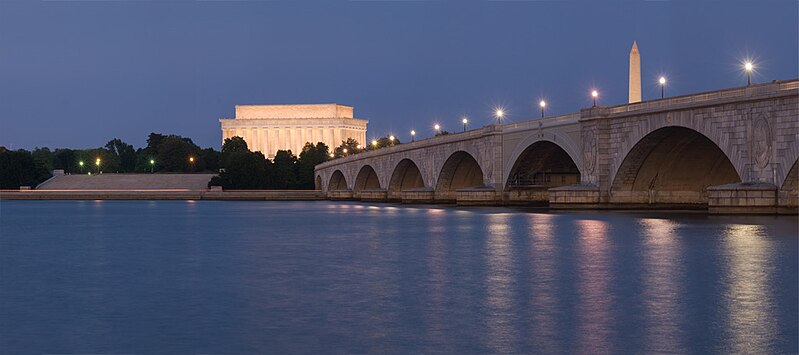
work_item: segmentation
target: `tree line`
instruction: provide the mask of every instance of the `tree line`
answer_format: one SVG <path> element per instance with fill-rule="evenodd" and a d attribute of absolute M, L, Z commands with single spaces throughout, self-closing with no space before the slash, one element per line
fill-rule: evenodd
<path fill-rule="evenodd" d="M 273 159 L 267 159 L 262 153 L 250 151 L 244 138 L 234 137 L 225 140 L 221 151 L 197 146 L 189 137 L 151 133 L 148 137 L 146 147 L 137 148 L 117 138 L 112 139 L 103 147 L 88 149 L 78 149 L 60 148 L 52 150 L 46 147 L 32 150 L 9 150 L 0 145 L 0 189 L 17 189 L 21 186 L 35 186 L 50 178 L 54 169 L 61 169 L 67 174 L 112 173 L 177 173 L 208 172 L 220 173 L 209 182 L 209 186 L 221 186 L 225 189 L 314 189 L 314 166 L 331 159 L 399 144 L 399 140 L 382 137 L 365 146 L 353 139 L 347 139 L 332 151 L 323 143 L 306 143 L 297 157 L 289 150 L 279 150 Z"/>

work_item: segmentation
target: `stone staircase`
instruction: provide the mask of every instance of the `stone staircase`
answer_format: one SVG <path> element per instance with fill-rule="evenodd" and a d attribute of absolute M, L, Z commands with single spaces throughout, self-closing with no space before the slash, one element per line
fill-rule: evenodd
<path fill-rule="evenodd" d="M 215 174 L 204 174 L 200 173 L 192 174 L 119 174 L 107 173 L 105 174 L 79 174 L 69 175 L 57 174 L 52 178 L 36 187 L 36 190 L 140 190 L 207 190 L 207 184 Z"/>

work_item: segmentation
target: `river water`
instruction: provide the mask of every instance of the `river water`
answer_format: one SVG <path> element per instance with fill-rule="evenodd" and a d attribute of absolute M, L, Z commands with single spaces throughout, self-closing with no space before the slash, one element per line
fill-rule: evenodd
<path fill-rule="evenodd" d="M 460 208 L 336 202 L 83 201 L 1 201 L 0 206 L 0 353 L 379 353 L 661 353 L 796 353 L 799 321 L 797 217 L 724 217 L 699 214 L 560 212 L 499 208 Z"/>

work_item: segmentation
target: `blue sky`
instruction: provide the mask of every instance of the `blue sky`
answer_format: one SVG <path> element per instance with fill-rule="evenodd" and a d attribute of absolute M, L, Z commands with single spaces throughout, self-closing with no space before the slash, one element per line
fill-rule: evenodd
<path fill-rule="evenodd" d="M 235 104 L 314 103 L 334 102 L 354 106 L 356 117 L 370 119 L 368 137 L 394 134 L 406 141 L 412 128 L 422 137 L 431 134 L 434 121 L 453 131 L 461 129 L 459 117 L 467 114 L 474 128 L 491 122 L 491 108 L 504 105 L 512 122 L 540 117 L 539 98 L 548 100 L 548 114 L 570 113 L 591 105 L 589 89 L 598 88 L 601 105 L 623 104 L 627 98 L 628 54 L 634 39 L 642 54 L 643 99 L 659 98 L 658 76 L 668 76 L 667 95 L 677 95 L 743 85 L 746 80 L 739 67 L 746 57 L 756 60 L 755 82 L 796 78 L 799 59 L 799 1 L 322 1 L 0 1 L 0 144 L 15 149 L 39 146 L 84 148 L 100 146 L 115 137 L 141 147 L 150 131 L 188 136 L 202 146 L 221 147 L 218 118 L 232 117 Z"/>

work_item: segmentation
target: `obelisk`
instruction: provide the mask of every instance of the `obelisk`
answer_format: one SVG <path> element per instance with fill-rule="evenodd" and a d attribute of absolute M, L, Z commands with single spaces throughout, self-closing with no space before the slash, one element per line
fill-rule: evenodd
<path fill-rule="evenodd" d="M 629 75 L 629 103 L 641 102 L 641 84 L 640 61 L 640 54 L 636 42 L 634 41 L 630 54 Z"/>

